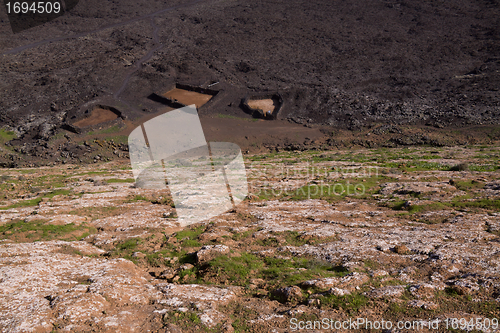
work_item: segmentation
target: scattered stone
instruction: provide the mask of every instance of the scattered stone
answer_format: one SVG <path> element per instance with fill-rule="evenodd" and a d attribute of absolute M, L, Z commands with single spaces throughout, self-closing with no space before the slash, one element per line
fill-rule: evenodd
<path fill-rule="evenodd" d="M 409 248 L 405 245 L 403 244 L 401 245 L 397 245 L 394 247 L 394 251 L 398 254 L 404 255 L 405 254 L 410 254 L 411 252 Z"/>
<path fill-rule="evenodd" d="M 438 305 L 434 303 L 429 301 L 416 300 L 412 300 L 407 303 L 409 307 L 420 308 L 427 310 L 436 310 L 438 307 Z"/>
<path fill-rule="evenodd" d="M 174 278 L 174 277 L 176 274 L 175 270 L 172 268 L 168 268 L 161 272 L 161 273 L 158 277 L 161 279 L 166 279 L 168 280 Z"/>
<path fill-rule="evenodd" d="M 145 258 L 146 256 L 147 255 L 141 252 L 134 252 L 132 255 L 132 257 L 137 258 Z"/>
<path fill-rule="evenodd" d="M 250 282 L 251 284 L 256 286 L 260 288 L 264 287 L 267 283 L 265 280 L 261 279 L 251 279 Z"/>
<path fill-rule="evenodd" d="M 164 294 L 165 298 L 159 301 L 160 304 L 163 304 L 175 306 L 189 306 L 193 303 L 197 303 L 197 308 L 202 309 L 211 308 L 212 306 L 225 305 L 236 299 L 236 293 L 230 288 L 223 288 L 204 285 L 188 284 L 182 284 L 182 285 L 167 283 L 161 283 L 155 286 L 159 290 Z"/>
<path fill-rule="evenodd" d="M 344 288 L 351 291 L 365 283 L 369 281 L 369 276 L 363 273 L 353 272 L 341 278 L 338 287 Z"/>
<path fill-rule="evenodd" d="M 347 261 L 342 264 L 341 267 L 347 271 L 354 271 L 357 269 L 361 269 L 363 268 L 363 264 L 361 262 L 355 261 Z"/>
<path fill-rule="evenodd" d="M 204 264 L 210 261 L 216 257 L 221 255 L 228 254 L 229 254 L 230 250 L 228 246 L 224 245 L 206 245 L 201 248 L 196 254 L 197 262 L 200 264 Z"/>
<path fill-rule="evenodd" d="M 400 297 L 404 293 L 405 287 L 403 286 L 384 286 L 386 287 L 377 288 L 365 293 L 368 297 L 373 298 L 391 298 Z"/>
<path fill-rule="evenodd" d="M 434 285 L 428 284 L 420 284 L 416 285 L 413 285 L 409 287 L 409 291 L 414 297 L 419 298 L 429 299 L 434 298 L 435 294 L 436 288 Z"/>
<path fill-rule="evenodd" d="M 342 289 L 334 287 L 327 291 L 326 294 L 334 295 L 336 296 L 340 296 L 349 295 L 350 293 L 350 292 L 344 289 Z"/>
<path fill-rule="evenodd" d="M 279 288 L 277 289 L 272 292 L 273 297 L 283 303 L 298 301 L 298 300 L 302 299 L 303 295 L 302 296 L 302 291 L 299 287 L 295 286 L 291 286 L 293 287 L 289 287 Z"/>
<path fill-rule="evenodd" d="M 444 279 L 442 275 L 438 272 L 434 272 L 430 277 L 430 280 L 433 282 L 442 282 Z"/>
<path fill-rule="evenodd" d="M 469 295 L 473 293 L 474 292 L 479 290 L 479 287 L 477 283 L 469 280 L 467 279 L 458 279 L 460 280 L 450 281 L 446 283 L 451 284 L 451 288 L 460 295 Z"/>
<path fill-rule="evenodd" d="M 180 266 L 180 270 L 188 270 L 194 268 L 194 265 L 193 265 L 189 263 L 186 263 Z"/>
<path fill-rule="evenodd" d="M 384 243 L 381 243 L 376 246 L 377 251 L 378 250 L 384 252 L 386 252 L 390 250 L 390 246 L 388 244 Z"/>
<path fill-rule="evenodd" d="M 372 278 L 380 277 L 385 276 L 389 275 L 387 274 L 389 273 L 384 270 L 378 270 L 371 272 L 370 275 Z"/>
<path fill-rule="evenodd" d="M 100 179 L 99 179 L 90 179 L 90 180 L 93 184 L 95 186 L 105 186 L 109 184 L 104 180 Z"/>
<path fill-rule="evenodd" d="M 166 333 L 182 333 L 182 329 L 176 325 L 169 323 L 166 325 L 165 332 Z"/>
<path fill-rule="evenodd" d="M 317 306 L 321 304 L 321 303 L 320 299 L 315 298 L 311 298 L 307 300 L 307 305 L 312 306 Z"/>
<path fill-rule="evenodd" d="M 291 316 L 295 316 L 299 315 L 308 311 L 308 308 L 303 305 L 299 305 L 287 311 L 287 314 Z"/>
<path fill-rule="evenodd" d="M 340 279 L 338 278 L 322 278 L 320 279 L 310 280 L 302 282 L 301 285 L 302 287 L 307 288 L 314 287 L 320 289 L 324 289 L 331 288 L 336 286 L 340 283 Z"/>

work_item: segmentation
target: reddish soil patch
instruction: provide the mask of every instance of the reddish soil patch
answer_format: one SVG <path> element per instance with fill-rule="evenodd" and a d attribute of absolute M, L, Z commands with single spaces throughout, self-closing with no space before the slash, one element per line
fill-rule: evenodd
<path fill-rule="evenodd" d="M 90 116 L 74 123 L 74 127 L 75 126 L 82 128 L 84 127 L 96 125 L 105 122 L 117 119 L 118 115 L 114 112 L 113 111 L 101 108 L 97 108 L 92 111 Z"/>
<path fill-rule="evenodd" d="M 186 105 L 190 105 L 194 104 L 199 107 L 207 103 L 212 97 L 212 95 L 197 93 L 199 92 L 190 91 L 178 88 L 174 88 L 174 89 L 162 95 L 163 96 L 179 102 Z"/>

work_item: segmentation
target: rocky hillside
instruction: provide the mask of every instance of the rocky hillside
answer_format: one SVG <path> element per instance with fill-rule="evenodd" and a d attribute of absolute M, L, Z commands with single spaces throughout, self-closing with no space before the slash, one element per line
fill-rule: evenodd
<path fill-rule="evenodd" d="M 407 148 L 289 152 L 249 156 L 247 162 L 251 196 L 235 209 L 205 222 L 181 229 L 177 223 L 174 207 L 168 193 L 135 188 L 128 162 L 99 162 L 86 166 L 70 164 L 39 168 L 2 169 L 0 173 L 0 331 L 9 332 L 289 332 L 295 323 L 327 319 L 344 321 L 350 318 L 366 318 L 373 321 L 430 320 L 443 328 L 453 318 L 492 320 L 500 316 L 499 301 L 500 164 L 497 146 L 471 146 L 467 148 Z"/>

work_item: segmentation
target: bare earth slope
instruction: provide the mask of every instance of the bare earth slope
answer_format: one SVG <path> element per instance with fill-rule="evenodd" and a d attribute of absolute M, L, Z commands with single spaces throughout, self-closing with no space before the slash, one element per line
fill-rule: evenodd
<path fill-rule="evenodd" d="M 219 81 L 214 88 L 223 91 L 213 102 L 200 110 L 201 115 L 222 114 L 244 116 L 239 106 L 242 97 L 270 92 L 282 94 L 285 105 L 278 117 L 303 124 L 319 124 L 354 129 L 373 123 L 424 124 L 439 126 L 499 123 L 500 3 L 494 0 L 432 2 L 428 1 L 318 1 L 217 1 L 122 1 L 116 2 L 82 1 L 69 13 L 47 24 L 13 35 L 4 12 L 0 24 L 1 75 L 0 124 L 8 126 L 28 141 L 56 133 L 62 124 L 82 115 L 92 103 L 103 102 L 115 106 L 132 119 L 157 110 L 159 106 L 146 97 L 176 82 L 205 86 Z"/>

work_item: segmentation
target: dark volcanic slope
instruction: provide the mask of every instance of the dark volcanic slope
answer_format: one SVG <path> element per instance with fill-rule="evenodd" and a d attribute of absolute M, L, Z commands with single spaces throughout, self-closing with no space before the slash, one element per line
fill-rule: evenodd
<path fill-rule="evenodd" d="M 219 99 L 199 112 L 239 114 L 238 102 L 242 97 L 269 91 L 281 93 L 286 103 L 280 118 L 290 118 L 299 123 L 309 122 L 352 128 L 375 122 L 453 125 L 500 123 L 500 0 L 451 1 L 399 0 L 390 1 L 372 0 L 332 1 L 328 0 L 244 1 L 114 1 L 82 0 L 72 12 L 45 25 L 14 35 L 10 31 L 6 16 L 2 16 L 1 38 L 0 122 L 29 137 L 49 133 L 84 110 L 88 103 L 107 100 L 133 117 L 140 115 L 140 110 L 153 111 L 156 106 L 146 98 L 150 93 L 161 89 L 175 81 L 199 85 L 220 81 L 219 88 L 224 90 Z M 55 37 L 62 39 L 22 50 L 22 46 Z M 77 34 L 77 38 L 63 38 Z"/>

